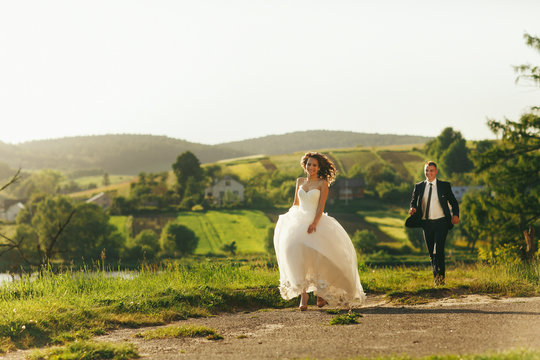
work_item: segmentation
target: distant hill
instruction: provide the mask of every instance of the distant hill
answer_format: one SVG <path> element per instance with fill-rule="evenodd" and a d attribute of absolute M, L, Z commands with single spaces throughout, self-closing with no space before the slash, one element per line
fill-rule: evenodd
<path fill-rule="evenodd" d="M 72 137 L 48 140 L 32 141 L 16 145 L 0 143 L 0 161 L 16 168 L 21 167 L 25 170 L 31 170 L 47 168 L 68 171 L 84 169 L 102 169 L 111 174 L 137 174 L 142 171 L 153 172 L 169 170 L 178 155 L 188 150 L 193 152 L 203 163 L 216 161 L 226 158 L 230 158 L 248 155 L 244 153 L 230 148 L 225 148 L 218 146 L 193 143 L 164 136 L 142 135 L 104 135 L 100 136 L 88 136 Z"/>
<path fill-rule="evenodd" d="M 0 162 L 9 165 L 7 169 L 0 168 L 0 172 L 19 167 L 26 171 L 48 168 L 69 172 L 77 170 L 100 169 L 111 174 L 137 174 L 142 171 L 150 172 L 168 171 L 178 155 L 188 150 L 194 153 L 202 163 L 209 163 L 221 160 L 259 154 L 273 155 L 290 153 L 300 151 L 363 146 L 364 147 L 424 143 L 431 138 L 418 136 L 370 134 L 338 131 L 312 130 L 264 137 L 214 145 L 199 144 L 164 136 L 144 135 L 105 135 L 70 137 L 57 139 L 32 141 L 14 145 L 0 142 Z"/>
<path fill-rule="evenodd" d="M 219 144 L 219 146 L 251 154 L 263 154 L 270 155 L 287 154 L 292 152 L 336 148 L 364 147 L 379 146 L 413 144 L 422 144 L 433 138 L 420 136 L 360 133 L 345 131 L 315 130 L 295 132 L 280 135 L 272 135 L 240 141 L 224 143 Z"/>

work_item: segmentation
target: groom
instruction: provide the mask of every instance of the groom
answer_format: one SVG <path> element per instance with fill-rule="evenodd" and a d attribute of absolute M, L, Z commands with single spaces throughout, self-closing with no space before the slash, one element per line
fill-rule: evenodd
<path fill-rule="evenodd" d="M 445 267 L 444 250 L 447 233 L 453 226 L 459 222 L 459 205 L 453 193 L 449 182 L 438 180 L 436 177 L 438 171 L 436 163 L 432 161 L 428 161 L 424 166 L 426 180 L 415 184 L 409 211 L 410 218 L 406 221 L 406 226 L 413 227 L 422 227 L 432 266 L 435 285 L 445 285 Z M 410 220 L 415 218 L 416 222 Z"/>

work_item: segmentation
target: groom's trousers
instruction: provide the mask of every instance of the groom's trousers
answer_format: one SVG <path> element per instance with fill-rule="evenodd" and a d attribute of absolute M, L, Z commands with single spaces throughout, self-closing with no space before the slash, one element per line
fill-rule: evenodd
<path fill-rule="evenodd" d="M 447 219 L 443 217 L 443 218 L 432 220 L 422 220 L 422 226 L 425 240 L 428 250 L 435 279 L 439 276 L 445 277 L 445 257 L 444 252 L 446 237 L 448 233 L 448 224 Z"/>

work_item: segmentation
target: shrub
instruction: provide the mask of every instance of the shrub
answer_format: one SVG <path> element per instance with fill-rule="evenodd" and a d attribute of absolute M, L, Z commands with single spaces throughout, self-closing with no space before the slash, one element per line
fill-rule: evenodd
<path fill-rule="evenodd" d="M 352 240 L 356 248 L 365 253 L 370 253 L 374 252 L 377 246 L 377 239 L 375 235 L 372 231 L 368 230 L 357 230 L 354 234 Z"/>
<path fill-rule="evenodd" d="M 140 259 L 145 258 L 151 260 L 156 258 L 159 253 L 161 248 L 159 238 L 157 234 L 152 230 L 146 229 L 141 231 L 133 241 L 133 243 L 129 250 L 129 257 L 133 259 Z"/>
<path fill-rule="evenodd" d="M 199 239 L 194 232 L 185 226 L 178 223 L 179 222 L 172 221 L 167 224 L 162 231 L 161 238 L 161 246 L 164 256 L 183 256 L 187 254 L 193 254 L 198 244 Z"/>

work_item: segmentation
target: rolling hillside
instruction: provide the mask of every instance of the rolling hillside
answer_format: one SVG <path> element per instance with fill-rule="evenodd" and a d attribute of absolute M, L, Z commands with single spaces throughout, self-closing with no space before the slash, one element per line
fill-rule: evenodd
<path fill-rule="evenodd" d="M 398 146 L 390 146 L 366 148 L 320 149 L 315 149 L 328 154 L 338 168 L 338 176 L 350 176 L 358 167 L 361 171 L 374 163 L 386 163 L 396 170 L 403 178 L 408 179 L 412 182 L 421 180 L 422 167 L 426 159 L 420 150 L 421 146 L 414 147 L 410 145 L 400 145 Z M 257 176 L 266 176 L 271 174 L 276 170 L 289 176 L 293 179 L 303 174 L 299 162 L 304 152 L 293 152 L 295 153 L 269 156 L 260 155 L 224 160 L 207 164 L 220 166 L 223 175 L 232 175 L 245 183 Z M 131 182 L 137 181 L 135 177 L 123 182 L 70 194 L 70 196 L 78 198 L 88 198 L 102 191 L 114 191 L 119 195 L 128 196 Z M 174 184 L 175 178 L 173 173 L 169 170 L 169 187 Z"/>
<path fill-rule="evenodd" d="M 403 135 L 379 134 L 358 133 L 347 131 L 311 130 L 277 135 L 272 135 L 240 141 L 219 144 L 219 146 L 251 154 L 263 154 L 270 155 L 285 154 L 300 151 L 305 151 L 317 149 L 361 147 L 413 144 L 422 144 L 431 139 L 430 137 Z"/>
<path fill-rule="evenodd" d="M 6 163 L 12 167 L 21 167 L 25 170 L 34 170 L 47 168 L 68 171 L 84 169 L 101 169 L 111 174 L 137 174 L 142 171 L 153 172 L 168 170 L 178 155 L 188 150 L 192 151 L 202 162 L 211 162 L 226 158 L 247 155 L 233 149 L 216 146 L 193 143 L 164 136 L 142 135 L 104 135 L 102 136 L 86 136 L 47 140 L 32 141 L 16 145 L 0 144 L 0 162 Z"/>
<path fill-rule="evenodd" d="M 430 138 L 417 136 L 369 134 L 339 131 L 314 130 L 280 135 L 274 135 L 234 142 L 215 145 L 199 144 L 164 136 L 142 135 L 111 135 L 85 136 L 27 142 L 15 145 L 0 142 L 0 171 L 7 166 L 15 169 L 20 167 L 25 171 L 44 169 L 53 169 L 69 172 L 80 170 L 93 170 L 104 171 L 110 174 L 134 175 L 143 172 L 157 172 L 169 170 L 178 155 L 188 150 L 194 153 L 202 163 L 211 163 L 221 160 L 261 154 L 272 155 L 287 154 L 317 149 L 336 149 L 340 148 L 381 146 L 405 144 L 423 144 Z M 261 163 L 264 168 L 273 165 Z M 276 157 L 276 163 L 281 162 Z"/>
<path fill-rule="evenodd" d="M 426 159 L 421 152 L 412 146 L 398 146 L 394 147 L 353 148 L 337 149 L 320 149 L 334 161 L 338 169 L 338 176 L 350 176 L 356 168 L 365 169 L 373 163 L 384 163 L 389 165 L 393 168 L 403 177 L 412 181 L 421 173 L 422 166 Z M 242 181 L 246 181 L 255 176 L 269 174 L 276 170 L 288 174 L 293 178 L 302 175 L 302 170 L 299 162 L 304 152 L 297 152 L 284 155 L 264 156 L 259 156 L 221 161 L 217 163 L 221 168 L 224 174 L 234 175 Z"/>

